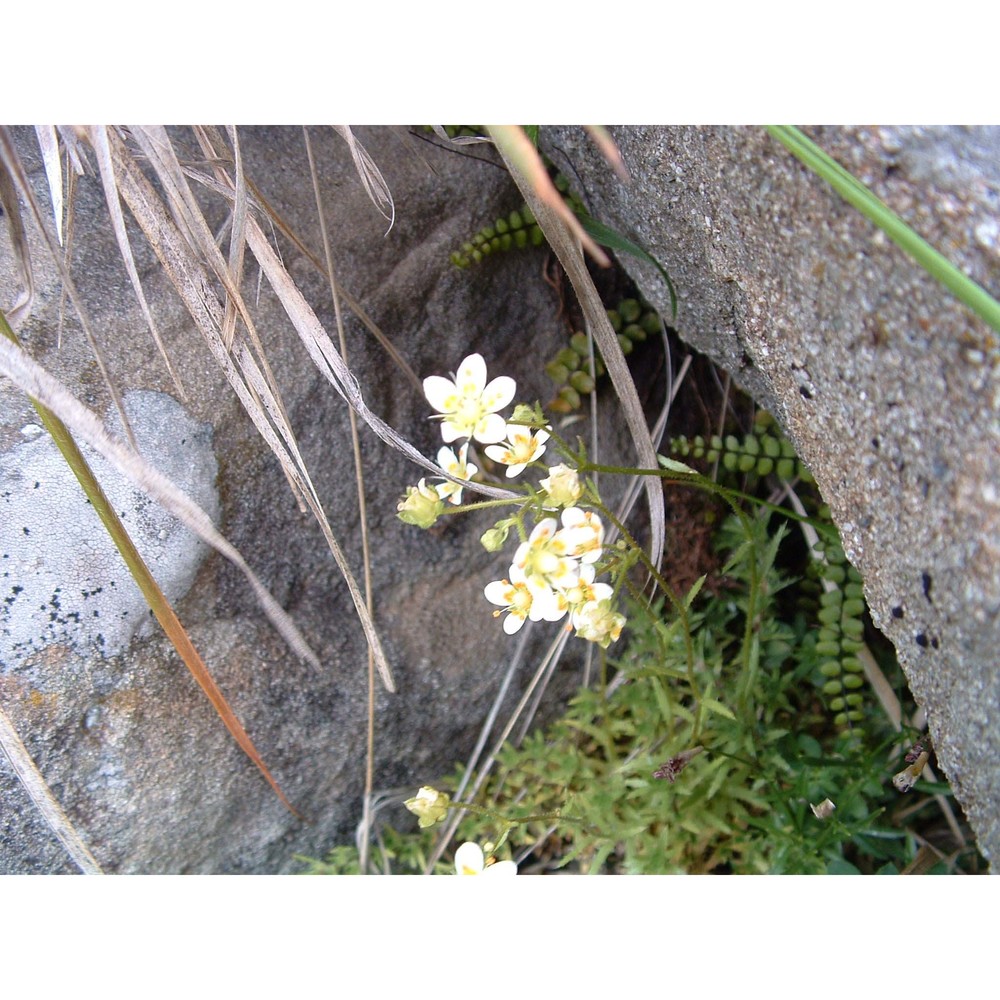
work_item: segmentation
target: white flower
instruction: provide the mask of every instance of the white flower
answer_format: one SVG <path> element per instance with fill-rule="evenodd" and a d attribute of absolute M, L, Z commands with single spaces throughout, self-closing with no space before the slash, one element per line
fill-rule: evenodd
<path fill-rule="evenodd" d="M 558 521 L 553 517 L 547 517 L 536 524 L 527 541 L 520 544 L 514 554 L 514 561 L 511 570 L 515 567 L 523 573 L 531 591 L 564 590 L 576 581 L 580 571 L 579 563 L 573 557 L 571 550 L 576 541 L 558 530 Z"/>
<path fill-rule="evenodd" d="M 461 875 L 517 875 L 517 864 L 512 861 L 497 861 L 487 867 L 482 847 L 472 842 L 465 842 L 456 850 L 455 857 L 456 874 Z"/>
<path fill-rule="evenodd" d="M 574 627 L 578 627 L 577 622 L 578 612 L 586 605 L 610 599 L 613 595 L 613 588 L 605 583 L 594 583 L 595 571 L 593 565 L 585 564 L 580 566 L 578 579 L 570 586 L 560 593 L 571 614 L 571 620 Z"/>
<path fill-rule="evenodd" d="M 533 432 L 531 427 L 519 425 L 507 424 L 507 440 L 499 444 L 489 445 L 484 449 L 487 456 L 495 461 L 508 466 L 506 477 L 513 478 L 520 474 L 529 463 L 539 458 L 546 449 L 544 443 L 550 436 L 549 431 L 544 429 Z"/>
<path fill-rule="evenodd" d="M 539 587 L 530 587 L 524 573 L 515 564 L 509 570 L 510 579 L 490 582 L 484 589 L 484 594 L 491 603 L 499 606 L 500 610 L 494 612 L 494 617 L 499 617 L 504 611 L 508 612 L 503 625 L 506 634 L 515 634 L 528 619 L 534 621 L 545 620 L 552 621 L 559 620 L 566 612 L 566 607 L 557 594 L 549 588 Z"/>
<path fill-rule="evenodd" d="M 486 363 L 480 354 L 471 354 L 462 362 L 454 381 L 440 376 L 428 376 L 423 382 L 425 396 L 436 411 L 444 416 L 442 427 L 442 438 L 447 444 L 463 437 L 473 437 L 486 445 L 502 441 L 506 433 L 506 422 L 497 412 L 510 403 L 516 390 L 516 383 L 510 377 L 501 376 L 486 384 Z"/>
<path fill-rule="evenodd" d="M 478 467 L 468 461 L 468 441 L 460 447 L 457 457 L 454 451 L 446 446 L 440 449 L 437 456 L 438 465 L 446 471 L 459 478 L 470 480 L 478 471 Z M 464 487 L 450 481 L 446 481 L 436 486 L 436 490 L 440 498 L 447 499 L 454 505 L 460 504 Z"/>
<path fill-rule="evenodd" d="M 600 644 L 602 648 L 607 648 L 610 643 L 618 639 L 626 620 L 624 616 L 614 611 L 610 599 L 606 598 L 596 601 L 589 602 L 573 613 L 573 623 L 578 637 Z"/>
<path fill-rule="evenodd" d="M 583 510 L 577 507 L 569 507 L 562 512 L 563 534 L 570 546 L 570 554 L 579 559 L 584 563 L 594 563 L 600 558 L 602 551 L 604 528 L 599 516 L 596 512 Z"/>
<path fill-rule="evenodd" d="M 557 507 L 572 507 L 579 499 L 583 491 L 577 471 L 563 464 L 548 468 L 550 477 L 540 480 L 540 485 L 546 492 L 548 502 Z"/>

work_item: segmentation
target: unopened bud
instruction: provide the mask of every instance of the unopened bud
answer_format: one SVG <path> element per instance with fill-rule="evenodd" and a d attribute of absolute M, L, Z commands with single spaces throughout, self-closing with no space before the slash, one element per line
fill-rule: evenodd
<path fill-rule="evenodd" d="M 555 507 L 571 507 L 578 501 L 584 491 L 577 471 L 563 464 L 548 469 L 550 477 L 540 480 L 540 485 L 546 492 L 548 505 Z"/>
<path fill-rule="evenodd" d="M 448 795 L 429 786 L 422 786 L 415 797 L 403 802 L 407 809 L 418 816 L 419 827 L 424 828 L 432 826 L 444 818 L 447 813 L 451 803 Z"/>
<path fill-rule="evenodd" d="M 509 530 L 509 526 L 503 525 L 498 525 L 493 528 L 487 530 L 481 537 L 480 541 L 484 548 L 490 552 L 495 552 L 500 550 L 506 542 Z"/>
<path fill-rule="evenodd" d="M 406 495 L 401 499 L 397 506 L 398 516 L 403 522 L 425 529 L 431 527 L 444 510 L 444 504 L 435 487 L 427 484 L 423 477 L 415 487 L 408 487 Z"/>

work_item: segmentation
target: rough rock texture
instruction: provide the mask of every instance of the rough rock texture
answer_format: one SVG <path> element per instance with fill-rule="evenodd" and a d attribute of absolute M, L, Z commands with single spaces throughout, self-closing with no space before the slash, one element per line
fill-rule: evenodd
<path fill-rule="evenodd" d="M 0 661 L 11 667 L 23 665 L 33 654 L 50 645 L 97 646 L 108 656 L 122 652 L 142 624 L 151 621 L 151 611 L 131 576 L 123 571 L 122 559 L 57 446 L 40 423 L 31 422 L 20 430 L 27 440 L 0 457 L 0 559 L 3 601 L 0 605 Z M 211 425 L 193 422 L 178 403 L 166 393 L 126 392 L 124 405 L 140 449 L 156 467 L 217 521 L 220 512 L 215 487 L 217 467 L 211 444 Z M 84 445 L 84 455 L 147 565 L 156 563 L 158 583 L 170 601 L 185 595 L 210 548 L 124 477 L 114 471 L 102 457 Z M 121 422 L 114 408 L 107 413 L 107 423 L 121 434 Z"/>
<path fill-rule="evenodd" d="M 627 187 L 617 182 L 578 128 L 548 131 L 548 149 L 570 176 L 577 176 L 596 217 L 635 239 L 665 265 L 681 295 L 677 327 L 684 338 L 729 370 L 737 381 L 778 417 L 814 475 L 842 533 L 846 553 L 862 574 L 874 621 L 894 643 L 916 699 L 926 710 L 938 757 L 977 834 L 984 856 L 1000 858 L 1000 431 L 1000 353 L 996 334 L 958 303 L 901 251 L 763 131 L 755 128 L 624 127 L 612 130 L 634 181 Z M 995 296 L 1000 296 L 1000 129 L 821 128 L 810 134 L 920 233 Z M 667 292 L 654 270 L 625 261 L 650 300 L 668 314 Z"/>
<path fill-rule="evenodd" d="M 351 842 L 360 814 L 365 765 L 367 653 L 347 589 L 313 519 L 298 509 L 283 474 L 242 410 L 140 234 L 130 228 L 143 282 L 187 394 L 182 421 L 167 425 L 179 439 L 191 424 L 210 430 L 214 459 L 200 468 L 202 496 L 218 491 L 221 528 L 292 616 L 323 662 L 319 672 L 294 658 L 270 627 L 240 573 L 215 554 L 204 563 L 188 596 L 175 605 L 201 654 L 279 783 L 307 822 L 288 814 L 227 732 L 159 630 L 108 657 L 88 635 L 61 633 L 29 656 L 0 654 L 0 700 L 59 801 L 104 869 L 121 873 L 274 872 L 296 870 L 295 853 L 319 856 L 336 843 Z M 447 257 L 470 234 L 521 202 L 507 175 L 495 165 L 436 148 L 400 128 L 359 130 L 393 192 L 397 216 L 391 231 L 367 198 L 342 139 L 327 131 L 313 135 L 338 280 L 364 307 L 420 376 L 451 372 L 472 350 L 483 353 L 493 374 L 513 374 L 522 400 L 546 399 L 549 391 L 538 359 L 550 357 L 565 336 L 555 295 L 540 279 L 543 250 L 511 258 L 501 267 L 459 272 Z M 478 543 L 487 515 L 422 532 L 397 521 L 395 503 L 419 471 L 362 427 L 368 517 L 373 540 L 374 613 L 400 692 L 390 696 L 377 685 L 375 788 L 417 789 L 471 749 L 513 649 L 481 594 L 484 583 L 503 575 L 511 553 L 489 556 Z M 312 365 L 270 290 L 249 267 L 247 291 L 312 478 L 358 579 L 363 571 L 346 407 Z M 99 181 L 87 176 L 79 181 L 72 268 L 119 387 L 178 396 L 143 324 L 108 225 Z M 70 308 L 60 329 L 60 293 L 55 273 L 34 237 L 37 302 L 19 334 L 27 348 L 93 410 L 104 414 L 109 401 Z M 246 172 L 315 254 L 323 254 L 300 129 L 243 129 Z M 371 408 L 429 456 L 441 444 L 426 403 L 356 318 L 348 316 L 348 356 Z M 0 756 L 0 873 L 74 871 Z M 23 428 L 38 421 L 22 393 L 0 379 L 0 456 L 22 468 Z M 324 279 L 289 241 L 278 239 L 284 261 L 330 331 L 336 325 Z M 47 574 L 57 571 L 60 524 L 77 516 L 72 504 L 51 518 L 51 536 L 16 538 L 18 561 L 45 560 Z M 7 231 L 0 238 L 0 299 L 9 309 L 17 288 Z M 39 192 L 45 185 L 31 130 L 16 136 Z M 564 680 L 578 683 L 579 653 L 568 656 Z M 211 223 L 221 231 L 226 216 L 221 204 L 209 202 Z M 535 648 L 552 633 L 538 629 Z M 154 575 L 165 566 L 151 553 Z M 402 808 L 389 821 L 406 822 Z"/>

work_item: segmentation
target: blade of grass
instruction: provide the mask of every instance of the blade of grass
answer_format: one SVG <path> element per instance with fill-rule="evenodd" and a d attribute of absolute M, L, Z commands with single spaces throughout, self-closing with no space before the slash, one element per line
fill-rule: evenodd
<path fill-rule="evenodd" d="M 348 126 L 333 126 L 334 131 L 344 140 L 349 149 L 360 179 L 371 201 L 389 224 L 386 234 L 391 230 L 395 216 L 395 208 L 390 189 L 376 163 Z"/>
<path fill-rule="evenodd" d="M 15 262 L 19 272 L 22 287 L 15 300 L 9 308 L 10 322 L 16 326 L 20 325 L 30 309 L 34 296 L 33 276 L 29 246 L 16 190 L 10 172 L 0 164 L 0 207 L 5 217 Z"/>
<path fill-rule="evenodd" d="M 170 278 L 237 395 L 259 432 L 281 463 L 283 469 L 313 513 L 348 587 L 387 689 L 393 692 L 394 684 L 388 663 L 358 587 L 322 508 L 280 404 L 271 394 L 271 383 L 260 369 L 247 343 L 240 337 L 234 342 L 232 357 L 222 342 L 223 309 L 208 283 L 200 258 L 185 241 L 153 189 L 132 158 L 121 148 L 117 165 L 120 189 L 127 204 L 147 236 Z M 246 232 L 251 248 L 272 283 L 292 282 L 252 216 L 247 217 Z M 242 304 L 240 316 L 250 325 L 252 320 Z M 224 279 L 232 285 L 227 271 Z"/>
<path fill-rule="evenodd" d="M 303 134 L 323 246 L 329 288 L 334 307 L 340 351 L 345 363 L 349 361 L 338 287 L 334 274 L 332 253 L 316 166 L 308 128 L 304 126 Z M 373 616 L 373 595 L 371 573 L 371 558 L 363 468 L 356 415 L 352 407 L 348 410 L 361 536 L 365 602 L 369 617 Z M 374 726 L 375 714 L 375 662 L 370 645 L 368 650 L 366 754 L 365 781 L 363 803 L 367 806 L 370 802 L 373 789 L 375 746 Z M 359 864 L 362 872 L 367 869 L 369 841 L 366 837 L 359 845 Z"/>
<path fill-rule="evenodd" d="M 63 199 L 62 170 L 57 131 L 54 126 L 35 126 L 36 136 L 43 161 L 53 210 L 53 219 L 59 244 L 63 246 Z"/>
<path fill-rule="evenodd" d="M 28 206 L 35 224 L 42 236 L 60 273 L 63 286 L 70 297 L 105 385 L 117 409 L 130 445 L 135 449 L 136 444 L 132 429 L 117 389 L 108 371 L 103 352 L 94 334 L 81 298 L 60 250 L 58 242 L 50 232 L 14 144 L 8 127 L 0 127 L 0 161 L 18 193 Z"/>
<path fill-rule="evenodd" d="M 319 668 L 319 661 L 290 618 L 263 585 L 239 553 L 215 527 L 210 517 L 162 474 L 119 439 L 108 433 L 100 419 L 77 400 L 56 380 L 14 343 L 6 338 L 0 338 L 0 373 L 6 375 L 28 395 L 54 412 L 76 437 L 95 449 L 119 471 L 160 504 L 209 545 L 233 563 L 243 573 L 264 611 L 295 653 L 315 667 Z"/>
<path fill-rule="evenodd" d="M 5 710 L 0 705 L 0 746 L 20 782 L 49 827 L 77 866 L 85 874 L 104 874 L 99 865 L 52 793 L 50 788 L 25 747 Z"/>
<path fill-rule="evenodd" d="M 536 200 L 544 204 L 555 217 L 559 219 L 600 265 L 606 267 L 610 265 L 609 259 L 590 236 L 583 230 L 577 217 L 570 209 L 552 182 L 537 150 L 522 128 L 515 126 L 490 125 L 485 127 L 510 170 L 512 165 L 531 187 Z"/>
<path fill-rule="evenodd" d="M 617 394 L 638 455 L 639 467 L 651 470 L 658 469 L 656 455 L 635 386 L 617 338 L 587 267 L 573 230 L 567 227 L 560 212 L 554 211 L 536 191 L 531 181 L 522 173 L 516 161 L 507 157 L 505 146 L 498 146 L 502 157 L 569 278 L 584 314 L 588 329 L 594 336 Z M 659 565 L 663 550 L 665 523 L 665 513 L 662 487 L 650 475 L 644 483 L 650 511 L 650 560 L 654 567 Z"/>
<path fill-rule="evenodd" d="M 666 283 L 670 297 L 672 318 L 676 320 L 677 312 L 677 297 L 675 288 L 667 272 L 660 262 L 639 245 L 628 239 L 597 220 L 589 216 L 582 216 L 580 222 L 584 229 L 602 245 L 619 252 L 626 252 L 640 260 L 649 263 L 657 269 Z"/>
<path fill-rule="evenodd" d="M 98 161 L 98 168 L 113 229 L 122 259 L 131 282 L 133 290 L 154 341 L 181 400 L 187 402 L 187 397 L 180 379 L 171 361 L 145 296 L 133 256 L 121 207 L 106 126 L 93 126 L 88 129 L 88 137 Z"/>
<path fill-rule="evenodd" d="M 812 171 L 825 180 L 849 203 L 883 231 L 933 277 L 946 287 L 960 301 L 979 316 L 996 331 L 1000 332 L 1000 303 L 924 240 L 865 186 L 795 126 L 766 126 L 768 133 L 780 142 Z"/>
<path fill-rule="evenodd" d="M 258 768 L 285 806 L 295 815 L 300 815 L 289 803 L 202 660 L 165 595 L 159 587 L 99 484 L 65 423 L 33 394 L 29 392 L 29 397 L 40 418 L 73 472 L 120 553 L 137 585 L 163 629 L 195 679 L 238 744 Z M 20 344 L 0 312 L 0 331 L 6 338 L 0 348 L 6 348 L 8 342 L 18 349 Z"/>

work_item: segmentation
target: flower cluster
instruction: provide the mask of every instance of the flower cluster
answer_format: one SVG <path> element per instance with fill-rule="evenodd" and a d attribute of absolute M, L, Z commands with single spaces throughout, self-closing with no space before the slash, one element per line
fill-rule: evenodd
<path fill-rule="evenodd" d="M 562 511 L 561 524 L 553 517 L 545 518 L 536 525 L 527 539 L 518 546 L 507 578 L 489 583 L 483 591 L 488 601 L 500 607 L 495 616 L 506 614 L 502 627 L 508 635 L 517 632 L 526 620 L 558 621 L 568 616 L 578 636 L 598 643 L 605 648 L 620 635 L 625 619 L 612 606 L 613 589 L 606 583 L 594 583 L 595 573 L 594 564 L 602 553 L 603 526 L 597 514 L 575 507 L 568 507 Z"/>
<path fill-rule="evenodd" d="M 564 463 L 548 468 L 549 476 L 539 482 L 544 516 L 525 539 L 519 518 L 500 522 L 483 536 L 483 545 L 494 552 L 504 543 L 509 529 L 516 520 L 523 537 L 505 579 L 488 583 L 483 593 L 498 609 L 493 616 L 504 616 L 503 629 L 508 635 L 517 632 L 525 621 L 558 621 L 566 617 L 578 636 L 606 647 L 620 636 L 626 618 L 615 610 L 611 585 L 595 582 L 596 564 L 603 554 L 604 526 L 596 513 L 577 506 L 585 492 L 577 471 Z M 516 407 L 512 423 L 499 414 L 513 399 L 517 384 L 506 375 L 488 381 L 485 361 L 479 353 L 465 357 L 454 379 L 431 375 L 423 381 L 425 395 L 441 422 L 442 437 L 447 446 L 464 439 L 457 452 L 446 446 L 438 451 L 438 465 L 453 476 L 469 480 L 479 471 L 469 460 L 470 442 L 480 442 L 488 458 L 506 467 L 506 478 L 515 478 L 543 456 L 551 436 L 551 427 L 538 427 L 539 420 L 528 407 Z M 429 486 L 423 479 L 397 505 L 402 521 L 427 528 L 444 512 L 444 503 L 461 504 L 462 486 L 449 481 Z"/>

